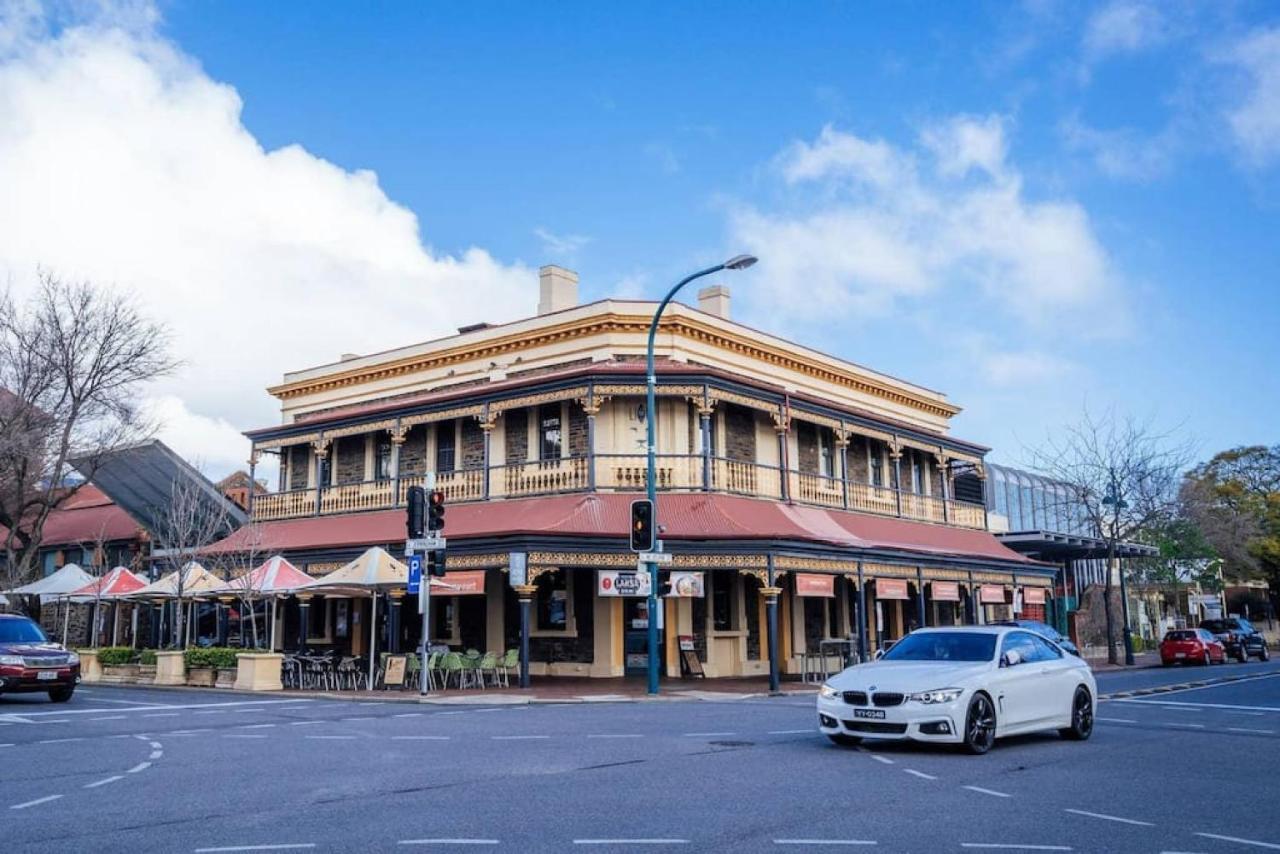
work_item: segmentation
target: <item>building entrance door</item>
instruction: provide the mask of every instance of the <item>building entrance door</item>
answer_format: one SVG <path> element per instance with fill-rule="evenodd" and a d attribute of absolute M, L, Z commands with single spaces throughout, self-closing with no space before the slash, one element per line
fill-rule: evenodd
<path fill-rule="evenodd" d="M 626 676 L 646 676 L 648 667 L 648 598 L 624 598 L 623 603 L 624 637 L 624 672 Z M 659 667 L 662 667 L 663 644 L 661 634 L 661 625 L 659 625 Z"/>

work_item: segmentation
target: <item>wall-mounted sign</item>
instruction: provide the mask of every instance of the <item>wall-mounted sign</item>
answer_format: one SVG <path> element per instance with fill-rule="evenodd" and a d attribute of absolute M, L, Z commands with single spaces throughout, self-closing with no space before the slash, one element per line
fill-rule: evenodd
<path fill-rule="evenodd" d="M 930 590 L 931 598 L 935 601 L 951 601 L 956 602 L 960 601 L 959 583 L 953 582 L 946 582 L 934 581 L 930 583 Z"/>
<path fill-rule="evenodd" d="M 1045 588 L 1037 587 L 1024 587 L 1022 590 L 1022 599 L 1024 605 L 1041 605 L 1046 603 L 1046 593 Z"/>
<path fill-rule="evenodd" d="M 671 576 L 671 592 L 667 598 L 700 598 L 705 596 L 704 581 L 704 574 L 700 572 L 686 572 L 672 571 Z"/>
<path fill-rule="evenodd" d="M 795 577 L 796 593 L 797 597 L 834 597 L 834 575 L 828 575 L 796 573 Z"/>
<path fill-rule="evenodd" d="M 474 570 L 472 571 L 461 571 L 447 572 L 443 580 L 448 587 L 436 589 L 439 595 L 449 596 L 468 595 L 483 595 L 485 591 L 485 570 Z"/>
<path fill-rule="evenodd" d="M 980 602 L 983 604 L 1005 604 L 1005 590 L 1003 586 L 999 585 L 988 585 L 980 586 Z"/>
<path fill-rule="evenodd" d="M 509 553 L 508 566 L 508 574 L 509 584 L 513 587 L 522 586 L 527 583 L 527 554 L 523 552 L 513 552 Z"/>
<path fill-rule="evenodd" d="M 908 600 L 908 582 L 904 579 L 893 579 L 881 578 L 875 580 L 875 597 L 879 600 Z"/>
<path fill-rule="evenodd" d="M 598 575 L 598 595 L 613 597 L 648 597 L 651 587 L 651 578 L 649 573 L 645 572 L 630 573 L 614 570 L 599 570 Z"/>

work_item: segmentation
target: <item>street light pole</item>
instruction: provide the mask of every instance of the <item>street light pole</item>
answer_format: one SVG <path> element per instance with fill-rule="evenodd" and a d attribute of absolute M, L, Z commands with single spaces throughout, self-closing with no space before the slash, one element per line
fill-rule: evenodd
<path fill-rule="evenodd" d="M 738 255 L 725 262 L 696 272 L 679 281 L 666 295 L 659 304 L 652 319 L 648 335 L 646 365 L 647 474 L 646 481 L 646 495 L 654 510 L 653 528 L 656 536 L 659 532 L 656 500 L 656 380 L 654 351 L 657 330 L 660 318 L 667 305 L 683 287 L 693 280 L 724 270 L 741 270 L 752 266 L 757 260 L 753 255 Z M 650 562 L 645 565 L 650 578 L 650 590 L 648 598 L 648 625 L 647 629 L 648 649 L 647 673 L 648 677 L 648 694 L 653 695 L 659 694 L 658 639 L 658 565 Z"/>

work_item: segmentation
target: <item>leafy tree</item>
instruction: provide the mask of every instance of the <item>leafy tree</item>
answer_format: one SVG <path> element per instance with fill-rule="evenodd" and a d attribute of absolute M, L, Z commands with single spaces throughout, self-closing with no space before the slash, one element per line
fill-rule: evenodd
<path fill-rule="evenodd" d="M 1233 580 L 1266 579 L 1274 592 L 1280 589 L 1280 445 L 1240 447 L 1221 452 L 1188 474 L 1183 492 L 1191 514 L 1203 532 L 1207 541 L 1224 560 L 1224 575 Z"/>

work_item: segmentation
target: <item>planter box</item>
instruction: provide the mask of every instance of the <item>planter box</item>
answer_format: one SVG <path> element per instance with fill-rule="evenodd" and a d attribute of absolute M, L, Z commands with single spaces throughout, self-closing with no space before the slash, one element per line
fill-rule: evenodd
<path fill-rule="evenodd" d="M 145 685 L 154 684 L 156 676 L 157 665 L 145 665 L 137 665 L 138 671 L 136 679 L 136 684 Z"/>
<path fill-rule="evenodd" d="M 78 650 L 80 658 L 80 670 L 82 683 L 102 682 L 102 669 L 98 659 L 98 651 L 94 649 Z"/>
<path fill-rule="evenodd" d="M 276 653 L 245 653 L 237 655 L 237 675 L 234 687 L 238 690 L 257 691 L 283 691 L 281 679 L 283 655 Z"/>
<path fill-rule="evenodd" d="M 216 678 L 215 687 L 220 688 L 233 688 L 238 676 L 238 668 L 219 668 L 216 672 Z"/>
<path fill-rule="evenodd" d="M 171 651 L 157 651 L 156 656 L 156 667 L 154 685 L 183 685 L 187 683 L 184 656 L 182 651 L 175 650 Z"/>
<path fill-rule="evenodd" d="M 137 683 L 139 672 L 139 664 L 127 664 L 125 665 L 106 665 L 102 667 L 102 674 L 101 681 L 108 683 L 127 684 Z"/>
<path fill-rule="evenodd" d="M 213 668 L 197 667 L 187 669 L 186 676 L 186 684 L 190 686 L 203 687 L 213 687 L 215 683 L 216 672 Z"/>

